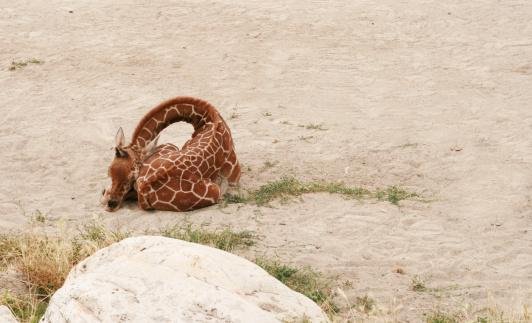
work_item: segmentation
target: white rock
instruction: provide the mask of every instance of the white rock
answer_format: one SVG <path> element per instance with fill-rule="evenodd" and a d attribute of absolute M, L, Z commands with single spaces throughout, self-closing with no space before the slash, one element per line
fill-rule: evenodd
<path fill-rule="evenodd" d="M 18 323 L 17 319 L 14 316 L 10 310 L 7 306 L 0 305 L 0 322 L 5 323 Z"/>
<path fill-rule="evenodd" d="M 41 323 L 80 322 L 268 322 L 289 321 L 305 317 L 312 322 L 327 322 L 327 317 L 316 304 L 304 296 L 291 290 L 250 261 L 220 250 L 201 245 L 163 237 L 143 236 L 126 239 L 99 251 L 76 266 L 70 273 L 63 287 L 54 294 Z"/>

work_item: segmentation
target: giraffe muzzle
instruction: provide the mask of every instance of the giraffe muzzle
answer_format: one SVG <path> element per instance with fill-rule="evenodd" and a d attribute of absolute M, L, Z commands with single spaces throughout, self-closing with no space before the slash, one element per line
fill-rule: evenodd
<path fill-rule="evenodd" d="M 112 211 L 113 210 L 114 210 L 118 207 L 119 203 L 118 201 L 114 200 L 109 200 L 107 203 L 108 208 Z"/>

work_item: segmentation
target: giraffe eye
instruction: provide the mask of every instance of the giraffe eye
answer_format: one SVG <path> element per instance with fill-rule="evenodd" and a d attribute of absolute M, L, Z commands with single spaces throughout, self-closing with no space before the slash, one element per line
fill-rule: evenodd
<path fill-rule="evenodd" d="M 124 150 L 120 149 L 117 147 L 115 149 L 115 157 L 119 158 L 123 158 L 128 157 L 128 153 Z"/>

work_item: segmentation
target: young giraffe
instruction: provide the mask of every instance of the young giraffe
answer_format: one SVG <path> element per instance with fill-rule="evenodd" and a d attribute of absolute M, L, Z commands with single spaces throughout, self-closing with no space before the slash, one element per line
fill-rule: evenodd
<path fill-rule="evenodd" d="M 231 133 L 227 125 L 215 108 L 206 101 L 190 97 L 176 97 L 160 104 L 145 115 L 136 127 L 130 144 L 126 146 L 123 132 L 121 127 L 116 136 L 115 156 L 109 168 L 109 175 L 112 181 L 111 185 L 104 191 L 102 201 L 108 211 L 114 211 L 118 209 L 125 198 L 136 193 L 139 207 L 147 210 L 152 209 L 178 211 L 186 211 L 212 205 L 220 199 L 222 193 L 220 185 L 224 180 L 233 185 L 238 183 L 241 171 L 234 149 Z M 169 125 L 181 121 L 191 123 L 195 129 L 192 138 L 187 141 L 180 150 L 176 146 L 169 144 L 157 146 L 158 134 Z"/>

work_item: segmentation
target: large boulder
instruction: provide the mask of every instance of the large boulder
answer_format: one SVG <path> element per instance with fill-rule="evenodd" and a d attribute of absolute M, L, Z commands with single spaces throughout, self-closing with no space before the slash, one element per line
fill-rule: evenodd
<path fill-rule="evenodd" d="M 312 322 L 327 322 L 327 317 L 317 305 L 309 299 L 285 286 L 252 262 L 229 253 L 205 246 L 174 239 L 152 236 L 143 236 L 126 239 L 99 251 L 76 266 L 69 274 L 64 286 L 54 294 L 41 323 L 78 322 L 268 322 L 297 321 L 305 317 Z"/>

